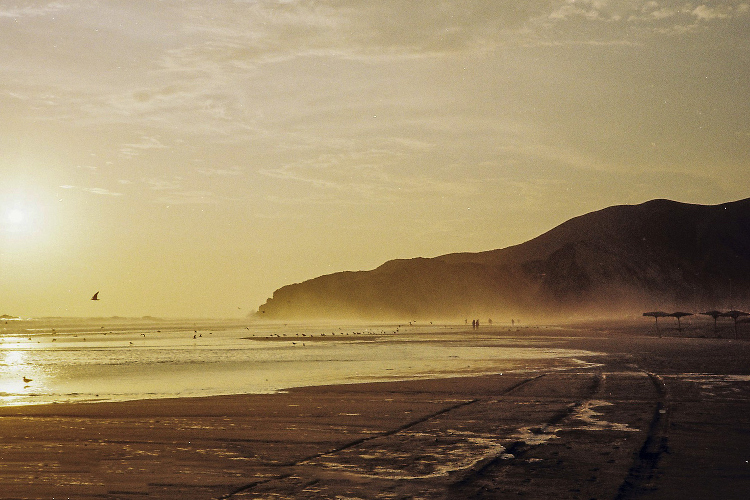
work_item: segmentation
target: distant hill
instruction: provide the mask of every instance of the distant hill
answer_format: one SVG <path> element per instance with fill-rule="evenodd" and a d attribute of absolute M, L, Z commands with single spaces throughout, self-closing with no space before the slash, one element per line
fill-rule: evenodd
<path fill-rule="evenodd" d="M 618 315 L 656 309 L 692 310 L 748 306 L 750 299 L 750 199 L 710 206 L 686 204 L 660 199 L 637 205 L 614 206 L 574 218 L 525 243 L 501 249 L 475 253 L 455 253 L 432 258 L 417 258 L 390 261 L 373 270 L 330 274 L 280 288 L 256 313 L 266 319 L 341 318 L 414 320 L 492 318 L 508 321 L 512 318 L 549 318 L 579 315 Z"/>

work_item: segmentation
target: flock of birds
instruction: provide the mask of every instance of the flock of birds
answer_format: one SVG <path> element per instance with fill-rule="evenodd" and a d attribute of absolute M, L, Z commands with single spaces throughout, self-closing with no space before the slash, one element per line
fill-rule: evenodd
<path fill-rule="evenodd" d="M 33 379 L 23 375 L 22 380 L 27 388 Z M 203 337 L 202 333 L 199 333 L 198 330 L 194 330 L 192 339 L 196 340 Z M 90 300 L 95 301 L 100 301 L 99 296 L 100 290 L 93 294 Z M 373 334 L 375 332 L 352 332 L 352 335 Z M 281 336 L 277 334 L 272 334 L 265 337 L 268 339 L 277 338 L 281 338 Z M 100 333 L 105 336 L 109 333 L 114 334 L 114 331 L 101 331 Z M 50 333 L 56 336 L 57 332 L 55 328 L 51 328 Z M 297 333 L 296 336 L 308 337 L 308 334 L 303 333 L 301 334 Z M 57 342 L 57 337 L 53 335 L 51 342 Z M 342 335 L 349 335 L 349 332 L 338 332 Z M 146 338 L 146 333 L 140 333 L 141 337 Z M 72 338 L 78 338 L 78 334 L 74 334 Z M 313 338 L 315 334 L 309 334 L 309 338 Z M 131 346 L 135 344 L 131 341 L 127 344 Z M 104 330 L 105 326 L 101 326 L 99 330 Z M 212 335 L 214 333 L 209 330 L 208 335 Z M 334 336 L 337 334 L 333 331 L 330 335 Z M 321 333 L 320 336 L 325 337 L 326 333 Z M 156 333 L 161 333 L 161 330 L 156 330 Z M 32 342 L 32 336 L 27 339 Z M 86 342 L 86 336 L 81 339 Z M 292 345 L 297 345 L 297 342 L 292 342 Z M 249 326 L 245 328 L 249 331 Z M 301 345 L 305 346 L 304 341 Z M 392 333 L 396 333 L 399 330 L 397 330 Z M 282 337 L 286 337 L 285 333 Z"/>
<path fill-rule="evenodd" d="M 364 335 L 384 335 L 390 333 L 395 334 L 400 332 L 401 324 L 396 329 L 389 332 L 382 330 L 380 332 L 370 331 L 369 330 L 348 332 L 343 331 L 330 333 L 330 337 L 341 336 L 347 336 L 351 335 L 355 336 Z M 269 334 L 260 338 L 269 339 L 279 339 L 288 338 L 286 334 Z M 296 333 L 295 338 L 313 339 L 317 335 L 313 333 Z M 196 340 L 203 337 L 202 333 L 199 333 L 198 330 L 194 330 L 192 339 Z M 99 291 L 93 294 L 90 300 L 95 301 L 99 300 Z M 27 386 L 34 379 L 24 376 L 23 381 Z M 102 331 L 101 334 L 106 336 L 109 333 L 114 334 L 114 331 Z M 325 333 L 318 333 L 317 337 L 328 337 L 329 335 Z M 56 329 L 52 328 L 50 333 L 57 334 Z M 140 333 L 141 337 L 146 338 L 146 333 Z M 58 339 L 54 337 L 50 340 L 55 343 Z M 297 345 L 298 341 L 292 341 L 291 345 Z M 101 326 L 99 330 L 104 330 L 105 326 Z M 128 345 L 135 345 L 130 340 Z M 301 342 L 302 347 L 306 345 L 305 342 Z M 156 330 L 156 333 L 161 333 L 161 330 Z M 214 333 L 210 331 L 207 333 L 211 335 Z M 83 337 L 82 341 L 86 341 L 86 337 Z M 73 335 L 74 338 L 78 338 L 78 335 Z M 254 333 L 251 337 L 257 337 Z M 249 326 L 244 328 L 250 330 Z M 29 337 L 30 342 L 33 339 Z"/>
<path fill-rule="evenodd" d="M 256 333 L 249 337 L 244 337 L 249 340 L 272 340 L 281 339 L 290 340 L 292 345 L 296 346 L 299 343 L 303 346 L 306 346 L 305 342 L 298 342 L 303 338 L 306 340 L 311 340 L 315 338 L 351 336 L 395 334 L 400 331 L 400 324 L 399 327 L 389 332 L 382 330 L 377 332 L 368 330 L 362 331 L 348 331 L 332 332 L 329 334 L 323 332 L 319 333 L 297 333 L 292 337 L 285 334 L 272 333 L 256 337 Z M 105 326 L 100 326 L 100 330 L 99 334 L 105 336 L 109 334 L 124 333 L 113 330 L 105 331 Z M 55 335 L 49 340 L 56 343 L 58 333 L 55 328 L 50 328 L 49 334 Z M 203 332 L 199 332 L 197 329 L 193 331 L 192 339 L 197 340 L 203 337 Z M 22 379 L 27 387 L 34 380 L 24 375 Z M 90 300 L 98 300 L 98 291 Z M 142 332 L 138 335 L 143 338 L 147 338 L 147 334 Z M 214 331 L 208 331 L 206 335 L 213 335 Z M 79 338 L 79 334 L 74 334 L 72 338 Z M 133 341 L 129 341 L 128 346 L 134 345 Z M 82 336 L 81 340 L 85 342 L 87 338 Z M 161 330 L 155 330 L 155 333 L 161 333 Z M 292 338 L 298 339 L 298 341 L 291 341 Z M 27 339 L 32 342 L 32 336 Z M 249 331 L 249 327 L 244 328 Z"/>

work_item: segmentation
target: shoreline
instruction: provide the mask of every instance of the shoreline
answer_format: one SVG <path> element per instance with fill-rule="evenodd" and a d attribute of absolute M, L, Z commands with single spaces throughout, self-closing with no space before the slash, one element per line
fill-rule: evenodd
<path fill-rule="evenodd" d="M 376 329 L 331 332 L 331 328 L 262 329 L 251 336 L 243 336 L 245 329 L 230 328 L 225 331 L 187 331 L 183 325 L 179 331 L 128 329 L 126 334 L 104 330 L 44 333 L 42 337 L 18 335 L 4 339 L 0 345 L 7 347 L 6 362 L 0 369 L 0 400 L 3 406 L 76 402 L 120 401 L 253 393 L 270 393 L 295 387 L 369 381 L 402 380 L 494 373 L 527 366 L 544 367 L 552 357 L 560 364 L 570 365 L 568 358 L 577 354 L 536 349 L 534 340 L 522 339 L 526 334 L 495 329 L 478 332 L 459 327 L 422 327 L 391 331 Z"/>
<path fill-rule="evenodd" d="M 531 498 L 742 498 L 750 488 L 750 461 L 745 429 L 750 428 L 750 342 L 694 338 L 687 339 L 597 335 L 548 336 L 548 344 L 601 352 L 595 367 L 564 370 L 540 369 L 535 372 L 303 387 L 278 393 L 108 402 L 0 407 L 0 481 L 4 486 L 4 498 L 176 498 L 379 498 L 383 496 L 436 498 L 504 498 L 521 494 Z"/>

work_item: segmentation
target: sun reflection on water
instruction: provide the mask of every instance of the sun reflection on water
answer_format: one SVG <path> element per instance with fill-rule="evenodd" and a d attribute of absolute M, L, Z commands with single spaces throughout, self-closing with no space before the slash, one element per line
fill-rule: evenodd
<path fill-rule="evenodd" d="M 0 362 L 0 401 L 4 404 L 10 404 L 31 392 L 34 375 L 28 365 L 26 352 L 23 350 L 14 349 L 4 350 L 1 356 L 2 362 Z"/>

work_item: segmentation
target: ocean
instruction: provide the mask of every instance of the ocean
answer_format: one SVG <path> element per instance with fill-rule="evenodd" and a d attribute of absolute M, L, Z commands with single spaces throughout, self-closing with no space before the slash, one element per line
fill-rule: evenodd
<path fill-rule="evenodd" d="M 531 329 L 484 327 L 475 330 L 466 325 L 396 324 L 351 325 L 345 324 L 260 323 L 247 320 L 174 320 L 106 318 L 100 319 L 44 318 L 0 321 L 0 406 L 206 396 L 251 393 L 269 393 L 302 386 L 476 375 L 537 369 L 551 366 L 562 369 L 586 365 L 579 358 L 593 353 L 560 348 L 539 347 Z"/>

